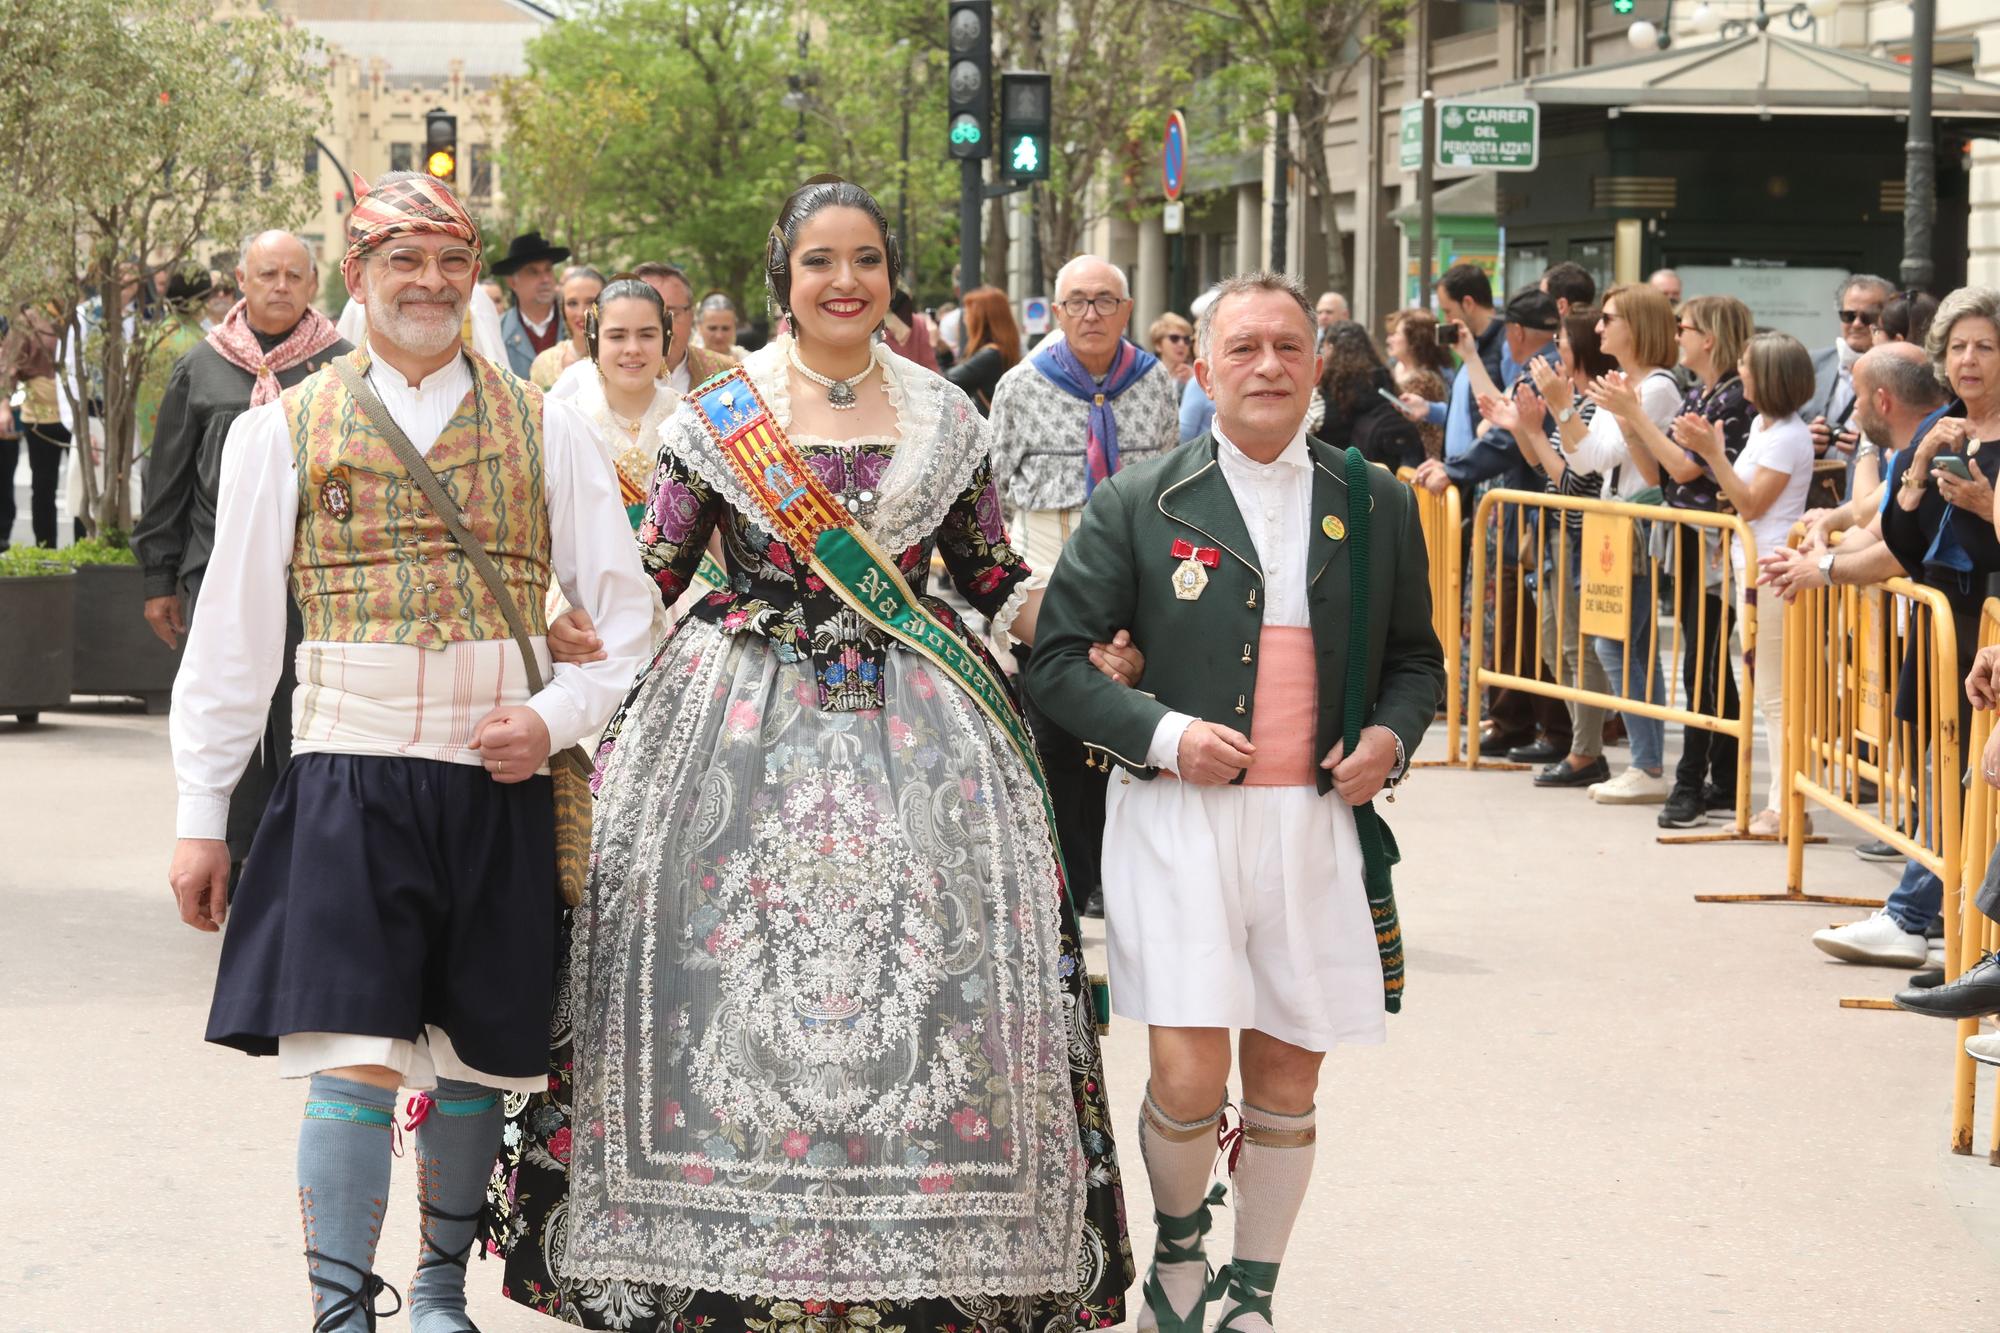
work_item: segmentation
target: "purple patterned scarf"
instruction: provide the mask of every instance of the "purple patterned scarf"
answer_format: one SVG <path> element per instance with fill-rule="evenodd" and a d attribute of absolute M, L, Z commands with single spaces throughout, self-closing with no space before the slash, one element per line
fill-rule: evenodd
<path fill-rule="evenodd" d="M 1094 491 L 1095 485 L 1116 473 L 1120 465 L 1116 419 L 1110 404 L 1157 363 L 1156 357 L 1121 338 L 1111 366 L 1101 385 L 1086 371 L 1066 338 L 1039 349 L 1031 359 L 1034 367 L 1059 389 L 1089 404 L 1086 449 L 1086 499 Z"/>

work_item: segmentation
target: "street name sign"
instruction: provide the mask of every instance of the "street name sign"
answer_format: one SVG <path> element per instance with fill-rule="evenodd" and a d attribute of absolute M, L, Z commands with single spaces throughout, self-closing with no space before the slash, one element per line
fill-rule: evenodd
<path fill-rule="evenodd" d="M 1539 106 L 1532 102 L 1497 103 L 1481 101 L 1439 100 L 1437 107 L 1436 166 L 1447 169 L 1477 169 L 1501 171 L 1533 171 L 1539 158 Z M 1403 105 L 1399 123 L 1400 166 L 1407 171 L 1417 170 L 1421 161 L 1422 109 L 1420 101 Z"/>

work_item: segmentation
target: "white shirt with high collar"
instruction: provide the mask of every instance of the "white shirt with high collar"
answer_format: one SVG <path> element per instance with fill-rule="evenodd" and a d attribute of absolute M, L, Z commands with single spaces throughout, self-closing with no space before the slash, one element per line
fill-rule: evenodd
<path fill-rule="evenodd" d="M 1219 469 L 1229 487 L 1257 553 L 1264 579 L 1264 625 L 1297 628 L 1310 625 L 1306 595 L 1312 483 L 1312 461 L 1303 420 L 1294 437 L 1271 463 L 1258 463 L 1231 441 L 1219 422 L 1213 428 Z M 1160 720 L 1148 751 L 1148 763 L 1168 770 L 1178 767 L 1178 746 L 1193 716 L 1172 711 Z"/>

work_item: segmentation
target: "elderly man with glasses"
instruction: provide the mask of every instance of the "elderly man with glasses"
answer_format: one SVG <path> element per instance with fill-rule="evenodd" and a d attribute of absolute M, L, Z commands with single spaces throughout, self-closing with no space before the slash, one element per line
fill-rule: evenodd
<path fill-rule="evenodd" d="M 1838 302 L 1839 333 L 1832 345 L 1813 352 L 1814 394 L 1798 415 L 1810 425 L 1816 454 L 1824 458 L 1831 449 L 1838 449 L 1842 456 L 1851 456 L 1861 435 L 1857 424 L 1850 421 L 1856 406 L 1852 367 L 1873 346 L 1874 328 L 1880 323 L 1884 306 L 1896 289 L 1887 279 L 1871 274 L 1853 274 L 1841 285 Z"/>
<path fill-rule="evenodd" d="M 1169 366 L 1124 338 L 1133 307 L 1125 272 L 1098 257 L 1083 254 L 1065 263 L 1056 276 L 1055 305 L 1062 336 L 1047 342 L 1000 378 L 991 403 L 991 467 L 1012 515 L 1008 529 L 1036 575 L 1025 587 L 1045 584 L 1092 491 L 1121 467 L 1169 451 L 1179 442 L 1178 387 Z M 1043 753 L 1073 897 L 1090 914 L 1098 914 L 1098 850 L 1104 819 L 1104 774 L 1087 765 L 1080 743 L 1039 714 L 1031 702 L 1026 713 Z"/>

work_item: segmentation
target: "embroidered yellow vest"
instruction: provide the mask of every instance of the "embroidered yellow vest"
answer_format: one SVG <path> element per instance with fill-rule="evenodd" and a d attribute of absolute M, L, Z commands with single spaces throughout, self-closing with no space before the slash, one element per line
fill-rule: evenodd
<path fill-rule="evenodd" d="M 308 641 L 403 644 L 438 650 L 450 642 L 508 639 L 511 633 L 497 604 L 407 472 L 329 366 L 282 395 L 295 453 L 299 492 L 292 584 Z M 502 575 L 531 633 L 545 633 L 545 593 L 550 581 L 550 541 L 542 447 L 543 397 L 538 389 L 467 351 L 475 383 L 425 458 Z M 359 349 L 348 356 L 365 374 L 369 358 Z"/>

